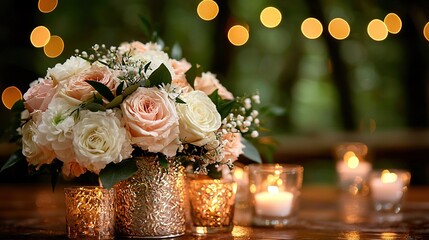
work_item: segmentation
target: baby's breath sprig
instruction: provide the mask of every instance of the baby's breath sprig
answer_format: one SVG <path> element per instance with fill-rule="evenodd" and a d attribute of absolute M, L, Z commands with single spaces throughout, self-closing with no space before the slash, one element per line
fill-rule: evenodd
<path fill-rule="evenodd" d="M 258 130 L 260 126 L 260 121 L 258 117 L 259 113 L 258 110 L 254 109 L 254 106 L 260 104 L 260 98 L 258 92 L 250 96 L 238 97 L 236 99 L 236 105 L 231 112 L 227 117 L 223 119 L 222 124 L 222 131 L 224 134 L 228 132 L 236 133 L 240 132 L 244 137 L 258 138 L 259 134 Z"/>

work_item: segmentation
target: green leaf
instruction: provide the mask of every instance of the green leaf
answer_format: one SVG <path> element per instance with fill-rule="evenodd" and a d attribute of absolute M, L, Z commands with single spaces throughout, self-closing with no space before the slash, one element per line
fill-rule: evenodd
<path fill-rule="evenodd" d="M 228 116 L 228 115 L 231 111 L 233 108 L 235 104 L 235 101 L 233 100 L 224 100 L 220 97 L 218 93 L 218 88 L 209 95 L 209 97 L 216 106 L 217 109 L 221 116 L 221 119 L 223 119 Z"/>
<path fill-rule="evenodd" d="M 108 164 L 105 168 L 101 170 L 99 175 L 102 183 L 103 187 L 109 189 L 114 186 L 114 185 L 120 181 L 127 179 L 132 176 L 134 175 L 137 170 L 136 160 L 131 158 L 130 159 L 126 159 L 116 164 L 112 163 Z"/>
<path fill-rule="evenodd" d="M 242 143 L 243 143 L 245 147 L 243 150 L 243 155 L 250 160 L 251 160 L 258 163 L 262 163 L 262 160 L 258 151 L 254 145 L 251 142 L 244 138 L 242 138 Z"/>
<path fill-rule="evenodd" d="M 109 109 L 119 106 L 122 102 L 124 97 L 122 96 L 124 95 L 118 95 L 118 96 L 114 98 L 111 102 L 107 104 L 105 108 Z"/>
<path fill-rule="evenodd" d="M 224 101 L 226 100 L 221 100 L 221 103 L 217 108 L 221 116 L 221 119 L 223 119 L 228 116 L 228 115 L 234 107 L 234 105 L 237 103 L 233 100 L 232 100 Z"/>
<path fill-rule="evenodd" d="M 151 63 L 152 62 L 147 62 L 149 63 L 145 64 L 144 69 L 145 74 L 146 73 Z"/>
<path fill-rule="evenodd" d="M 98 94 L 94 94 L 93 101 L 94 103 L 98 103 L 98 104 L 102 105 L 103 103 L 102 97 Z"/>
<path fill-rule="evenodd" d="M 212 178 L 213 179 L 220 179 L 222 176 L 222 172 L 217 170 L 219 169 L 215 166 L 218 164 L 211 164 L 207 166 L 208 174 L 208 176 Z"/>
<path fill-rule="evenodd" d="M 106 111 L 106 109 L 103 105 L 93 102 L 91 103 L 89 103 L 85 105 L 85 108 L 91 111 L 92 112 L 102 111 Z"/>
<path fill-rule="evenodd" d="M 11 109 L 12 112 L 18 112 L 20 113 L 25 110 L 24 100 L 23 99 L 19 99 L 21 100 L 16 101 L 13 105 Z"/>
<path fill-rule="evenodd" d="M 164 168 L 168 174 L 169 163 L 166 157 L 165 156 L 161 156 L 160 158 L 159 156 L 159 162 L 160 166 Z"/>
<path fill-rule="evenodd" d="M 57 184 L 59 175 L 60 175 L 63 163 L 60 161 L 56 159 L 50 164 L 51 182 L 52 190 L 54 193 L 56 185 Z"/>
<path fill-rule="evenodd" d="M 173 59 L 180 60 L 182 57 L 182 50 L 179 44 L 177 43 L 175 43 L 172 48 L 171 51 L 171 56 Z"/>
<path fill-rule="evenodd" d="M 19 149 L 10 156 L 6 162 L 2 167 L 0 170 L 0 172 L 4 171 L 4 170 L 13 166 L 21 160 L 25 158 L 24 157 L 22 153 L 22 149 Z"/>
<path fill-rule="evenodd" d="M 172 78 L 170 73 L 167 67 L 163 64 L 161 64 L 156 70 L 152 72 L 148 79 L 150 82 L 152 87 L 153 86 L 158 86 L 162 85 L 162 83 L 166 84 L 171 83 Z"/>
<path fill-rule="evenodd" d="M 112 101 L 114 98 L 114 96 L 109 88 L 105 85 L 99 82 L 90 80 L 86 80 L 86 82 L 92 86 L 98 93 L 104 97 L 109 101 Z"/>
<path fill-rule="evenodd" d="M 119 85 L 116 90 L 116 96 L 120 95 L 122 93 L 124 85 L 124 81 L 122 81 Z"/>
<path fill-rule="evenodd" d="M 150 38 L 152 33 L 153 33 L 153 29 L 152 25 L 148 19 L 147 19 L 143 16 L 139 15 L 140 21 L 141 19 L 143 34 L 148 38 Z"/>
<path fill-rule="evenodd" d="M 185 104 L 187 103 L 178 97 L 177 96 L 175 100 L 177 104 L 178 103 L 181 104 Z"/>
<path fill-rule="evenodd" d="M 137 84 L 134 84 L 125 88 L 122 94 L 124 98 L 131 94 L 138 89 L 139 86 L 140 88 L 140 83 L 135 83 Z"/>
<path fill-rule="evenodd" d="M 202 67 L 199 66 L 201 65 L 195 64 L 196 65 L 192 66 L 190 70 L 186 73 L 187 79 L 190 85 L 193 86 L 194 86 L 194 82 L 196 77 L 201 76 L 203 71 Z"/>

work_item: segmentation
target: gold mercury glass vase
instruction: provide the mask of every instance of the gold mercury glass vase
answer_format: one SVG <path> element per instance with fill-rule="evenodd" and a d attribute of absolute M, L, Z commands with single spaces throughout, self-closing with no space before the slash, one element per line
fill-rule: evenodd
<path fill-rule="evenodd" d="M 67 235 L 69 239 L 114 239 L 115 235 L 114 228 L 115 224 L 114 189 L 107 190 L 100 187 L 90 186 L 86 186 L 84 187 L 68 187 L 64 189 L 65 196 L 66 214 Z"/>
<path fill-rule="evenodd" d="M 185 168 L 173 159 L 169 159 L 169 164 L 167 169 L 160 165 L 157 157 L 143 157 L 136 161 L 138 170 L 134 176 L 115 185 L 116 197 L 116 232 L 118 236 L 133 238 L 165 238 L 179 236 L 185 234 L 186 227 L 185 214 Z"/>

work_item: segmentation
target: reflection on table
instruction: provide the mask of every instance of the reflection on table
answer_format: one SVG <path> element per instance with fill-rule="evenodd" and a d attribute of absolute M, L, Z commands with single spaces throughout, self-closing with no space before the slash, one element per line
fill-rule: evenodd
<path fill-rule="evenodd" d="M 269 228 L 253 227 L 251 223 L 251 213 L 248 206 L 241 204 L 236 207 L 235 226 L 231 234 L 227 234 L 211 236 L 198 236 L 186 235 L 176 239 L 312 239 L 429 239 L 429 191 L 429 187 L 410 187 L 406 200 L 400 213 L 393 215 L 383 215 L 375 213 L 372 209 L 369 197 L 347 195 L 340 192 L 334 187 L 314 186 L 304 186 L 300 203 L 300 209 L 296 223 L 285 228 Z M 0 185 L 1 196 L 0 201 L 0 239 L 62 239 L 66 238 L 65 225 L 65 212 L 63 187 L 58 187 L 53 193 L 49 185 Z"/>

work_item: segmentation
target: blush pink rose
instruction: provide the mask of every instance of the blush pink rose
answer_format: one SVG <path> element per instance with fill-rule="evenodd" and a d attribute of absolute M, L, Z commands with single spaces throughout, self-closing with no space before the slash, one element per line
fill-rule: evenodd
<path fill-rule="evenodd" d="M 191 85 L 188 82 L 184 74 L 179 77 L 173 78 L 172 80 L 172 84 L 178 87 L 183 93 L 187 93 L 193 91 L 193 89 Z"/>
<path fill-rule="evenodd" d="M 71 179 L 75 177 L 79 177 L 81 175 L 86 172 L 86 169 L 81 166 L 80 165 L 79 163 L 75 161 L 71 161 L 71 162 L 64 163 L 62 169 L 62 175 L 67 181 L 67 179 Z"/>
<path fill-rule="evenodd" d="M 157 153 L 158 152 L 162 153 L 167 156 L 174 156 L 179 146 L 179 126 L 178 117 L 174 102 L 168 97 L 168 93 L 157 88 L 138 88 L 135 92 L 126 98 L 121 105 L 121 108 L 125 122 L 125 125 L 131 136 L 131 143 L 139 146 L 144 150 Z"/>
<path fill-rule="evenodd" d="M 225 134 L 223 134 L 222 139 L 225 145 L 224 146 L 224 162 L 226 162 L 230 161 L 231 163 L 237 160 L 239 155 L 244 153 L 243 152 L 244 146 L 241 141 L 241 134 L 239 133 L 233 133 L 229 132 Z"/>
<path fill-rule="evenodd" d="M 39 110 L 43 112 L 47 109 L 49 104 L 56 93 L 57 85 L 52 80 L 48 79 L 40 79 L 35 82 L 31 84 L 31 86 L 28 90 L 24 95 L 26 109 L 31 113 L 35 111 L 35 110 Z"/>
<path fill-rule="evenodd" d="M 233 94 L 227 90 L 224 86 L 220 84 L 219 80 L 217 79 L 215 75 L 209 72 L 205 72 L 207 73 L 202 73 L 202 77 L 196 77 L 195 79 L 194 86 L 195 90 L 199 90 L 202 91 L 208 95 L 212 93 L 217 89 L 218 89 L 218 93 L 221 98 L 224 99 L 230 100 L 234 99 Z"/>
<path fill-rule="evenodd" d="M 84 101 L 90 99 L 96 91 L 91 85 L 86 82 L 88 80 L 96 81 L 105 85 L 112 90 L 116 89 L 117 83 L 116 77 L 106 66 L 92 65 L 90 68 L 77 75 L 71 77 L 63 88 L 63 93 L 67 96 L 80 101 Z"/>
<path fill-rule="evenodd" d="M 184 59 L 183 59 L 179 61 L 175 60 L 176 59 L 171 59 L 171 64 L 175 74 L 176 75 L 178 76 L 183 75 L 192 67 L 192 65 Z"/>

